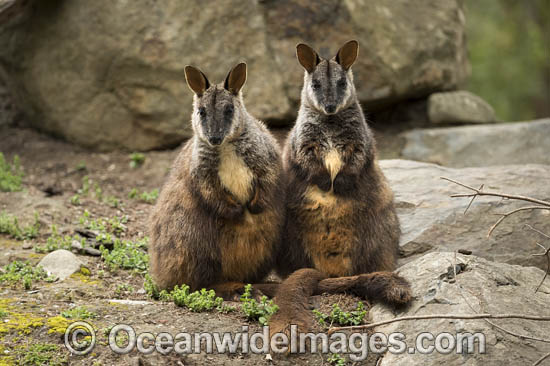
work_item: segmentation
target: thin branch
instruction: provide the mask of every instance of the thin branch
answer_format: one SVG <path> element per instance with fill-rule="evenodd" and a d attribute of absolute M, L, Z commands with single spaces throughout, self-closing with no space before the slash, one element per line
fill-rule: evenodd
<path fill-rule="evenodd" d="M 468 189 L 474 192 L 469 194 L 455 194 L 450 196 L 454 198 L 459 197 L 491 196 L 493 196 L 505 198 L 525 201 L 538 204 L 543 206 L 550 207 L 550 202 L 540 200 L 530 197 L 519 195 L 513 195 L 499 192 L 489 191 L 483 191 L 467 185 L 463 183 L 457 181 L 446 177 L 440 177 L 443 179 Z"/>
<path fill-rule="evenodd" d="M 488 238 L 490 237 L 492 233 L 499 224 L 506 218 L 511 215 L 521 211 L 528 210 L 534 210 L 539 209 L 546 210 L 550 210 L 550 207 L 538 206 L 526 206 L 528 207 L 524 207 L 516 209 L 507 213 L 499 214 L 496 215 L 501 215 L 501 218 L 492 226 L 488 232 L 487 237 Z"/>
<path fill-rule="evenodd" d="M 550 235 L 547 234 L 535 228 L 528 224 L 525 224 L 524 226 L 537 233 L 543 236 L 548 239 L 550 239 Z"/>
<path fill-rule="evenodd" d="M 337 331 L 352 330 L 357 330 L 361 329 L 365 330 L 396 322 L 413 320 L 436 319 L 520 319 L 540 321 L 550 321 L 550 316 L 540 316 L 520 314 L 487 314 L 435 314 L 421 315 L 397 317 L 392 319 L 369 324 L 355 326 L 335 327 L 330 328 L 328 332 L 329 335 Z"/>
<path fill-rule="evenodd" d="M 471 206 L 477 196 L 478 195 L 474 195 L 471 199 L 467 207 L 464 212 L 464 216 L 465 215 Z M 484 184 L 481 184 L 479 189 L 481 192 L 482 188 L 483 190 Z"/>
<path fill-rule="evenodd" d="M 549 358 L 550 358 L 550 353 L 549 353 L 545 355 L 533 364 L 533 366 L 535 366 L 539 365 L 545 360 Z"/>
<path fill-rule="evenodd" d="M 546 279 L 550 271 L 550 246 L 549 248 L 545 248 L 542 244 L 538 243 L 536 243 L 537 245 L 541 247 L 544 251 L 543 253 L 536 254 L 532 254 L 532 256 L 546 256 L 547 260 L 547 268 L 545 274 L 535 291 L 536 294 Z"/>

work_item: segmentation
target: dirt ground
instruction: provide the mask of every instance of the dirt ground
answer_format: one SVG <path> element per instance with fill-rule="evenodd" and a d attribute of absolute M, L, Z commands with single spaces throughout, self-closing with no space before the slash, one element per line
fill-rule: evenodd
<path fill-rule="evenodd" d="M 138 332 L 177 332 L 240 331 L 242 326 L 249 325 L 251 332 L 260 329 L 258 322 L 249 322 L 241 312 L 224 314 L 217 312 L 194 313 L 173 303 L 152 300 L 143 290 L 144 276 L 125 270 L 110 271 L 99 257 L 78 255 L 90 271 L 89 275 L 74 275 L 65 280 L 51 283 L 42 281 L 34 282 L 30 290 L 0 283 L 0 316 L 3 311 L 16 318 L 17 326 L 3 331 L 0 324 L 0 365 L 22 364 L 21 358 L 33 344 L 54 344 L 59 346 L 54 360 L 45 362 L 38 360 L 31 364 L 110 365 L 263 365 L 330 365 L 326 355 L 317 354 L 269 359 L 264 355 L 238 354 L 202 354 L 179 355 L 172 353 L 166 356 L 155 353 L 145 356 L 134 351 L 128 355 L 119 356 L 108 348 L 106 335 L 110 326 L 120 323 L 131 325 Z M 19 156 L 24 171 L 23 190 L 19 192 L 0 193 L 0 211 L 17 217 L 21 225 L 32 223 L 37 212 L 41 228 L 38 237 L 29 241 L 15 240 L 0 233 L 0 268 L 15 260 L 27 260 L 35 265 L 45 254 L 35 252 L 34 247 L 43 245 L 50 234 L 50 225 L 55 224 L 61 234 L 73 235 L 80 226 L 79 219 L 87 209 L 92 219 L 128 215 L 127 229 L 123 235 L 126 240 L 146 236 L 146 221 L 152 205 L 127 197 L 133 188 L 141 192 L 160 188 L 179 149 L 145 153 L 145 160 L 139 168 L 131 168 L 129 154 L 124 152 L 100 153 L 88 151 L 29 129 L 1 127 L 0 132 L 0 150 L 10 162 L 15 155 Z M 61 333 L 52 332 L 49 321 L 74 306 L 83 306 L 98 315 L 89 322 L 97 329 L 97 341 L 94 350 L 88 356 L 73 356 L 65 349 Z M 71 204 L 71 199 L 81 187 L 84 176 L 89 177 L 93 185 L 101 188 L 103 197 L 117 197 L 122 204 L 115 208 L 99 199 L 92 193 L 80 196 L 80 205 Z M 345 310 L 353 308 L 359 299 L 349 296 L 325 296 L 313 298 L 313 304 L 328 313 L 332 304 L 337 303 Z M 139 300 L 147 303 L 127 305 L 114 304 L 111 299 Z M 341 363 L 349 365 L 375 365 L 376 357 L 370 356 L 366 361 Z M 276 134 L 279 139 L 285 138 L 286 130 L 277 130 Z M 11 321 L 9 317 L 3 320 L 7 325 Z"/>

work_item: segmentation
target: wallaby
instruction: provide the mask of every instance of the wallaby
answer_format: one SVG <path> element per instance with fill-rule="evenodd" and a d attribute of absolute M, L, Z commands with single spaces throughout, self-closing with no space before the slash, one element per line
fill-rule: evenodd
<path fill-rule="evenodd" d="M 254 284 L 263 279 L 273 267 L 284 220 L 284 188 L 282 182 L 282 163 L 277 143 L 262 123 L 251 116 L 245 108 L 241 92 L 247 76 L 245 63 L 240 63 L 231 70 L 222 84 L 211 85 L 204 73 L 192 66 L 185 66 L 186 83 L 194 93 L 192 120 L 194 135 L 184 146 L 175 161 L 170 174 L 151 216 L 150 229 L 150 273 L 158 286 L 166 290 L 176 285 L 187 284 L 193 290 L 210 287 L 226 299 L 235 296 L 235 291 L 241 291 L 245 283 L 252 283 L 256 289 L 269 295 L 270 284 L 263 286 Z"/>
<path fill-rule="evenodd" d="M 283 277 L 301 268 L 312 268 L 298 271 L 279 287 L 281 293 L 296 287 L 304 296 L 295 296 L 294 304 L 285 304 L 285 298 L 278 299 L 282 312 L 272 318 L 278 328 L 285 327 L 285 315 L 294 308 L 302 309 L 305 296 L 316 293 L 348 291 L 369 299 L 395 306 L 407 304 L 411 299 L 410 285 L 405 279 L 394 273 L 398 251 L 400 228 L 393 201 L 393 194 L 377 163 L 374 137 L 367 124 L 356 95 L 351 68 L 358 55 L 358 41 L 348 41 L 332 59 L 323 59 L 309 46 L 302 44 L 297 45 L 297 58 L 305 70 L 304 83 L 301 95 L 301 103 L 296 123 L 290 132 L 283 149 L 283 165 L 289 189 L 286 198 L 286 217 L 276 271 Z M 300 311 L 295 310 L 296 317 L 301 318 Z"/>

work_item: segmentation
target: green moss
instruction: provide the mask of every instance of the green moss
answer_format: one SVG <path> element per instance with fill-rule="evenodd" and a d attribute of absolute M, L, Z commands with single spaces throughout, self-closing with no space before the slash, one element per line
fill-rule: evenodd
<path fill-rule="evenodd" d="M 61 335 L 65 334 L 65 332 L 67 328 L 73 321 L 66 318 L 62 316 L 54 316 L 56 317 L 51 317 L 46 320 L 46 324 L 48 327 L 48 334 L 61 334 Z"/>
<path fill-rule="evenodd" d="M 0 299 L 0 309 L 5 315 L 0 324 L 0 334 L 5 333 L 15 333 L 21 335 L 27 335 L 34 329 L 44 325 L 44 321 L 42 317 L 37 317 L 30 313 L 25 313 L 19 312 L 17 307 L 11 303 L 15 300 L 11 299 Z"/>
<path fill-rule="evenodd" d="M 14 366 L 16 365 L 15 360 L 16 359 L 12 356 L 0 355 L 0 366 Z"/>

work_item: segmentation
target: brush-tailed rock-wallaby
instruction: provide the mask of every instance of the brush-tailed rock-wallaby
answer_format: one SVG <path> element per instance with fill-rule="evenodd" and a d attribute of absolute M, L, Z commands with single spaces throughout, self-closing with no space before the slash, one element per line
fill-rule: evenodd
<path fill-rule="evenodd" d="M 245 283 L 255 283 L 263 279 L 273 267 L 284 218 L 284 188 L 282 182 L 282 164 L 277 143 L 265 126 L 246 111 L 240 91 L 246 80 L 246 64 L 240 63 L 231 70 L 222 84 L 211 84 L 201 71 L 191 65 L 185 68 L 186 83 L 194 93 L 192 120 L 194 135 L 185 145 L 176 159 L 151 216 L 150 229 L 150 273 L 158 286 L 166 289 L 178 285 L 187 284 L 192 289 L 213 288 L 219 296 L 230 298 L 234 291 L 242 289 Z M 255 285 L 259 290 L 269 291 Z"/>
<path fill-rule="evenodd" d="M 319 282 L 316 289 L 308 289 L 309 293 L 324 291 L 334 292 L 349 291 L 366 298 L 397 306 L 408 303 L 411 298 L 410 286 L 406 280 L 390 271 L 395 270 L 400 233 L 400 225 L 395 211 L 392 192 L 382 172 L 377 163 L 375 141 L 357 99 L 351 68 L 358 55 L 358 41 L 348 41 L 332 59 L 323 59 L 310 47 L 304 44 L 297 45 L 297 57 L 305 72 L 300 107 L 296 123 L 290 132 L 283 151 L 283 164 L 289 189 L 286 196 L 286 223 L 283 232 L 282 246 L 277 262 L 277 270 L 284 277 L 301 268 L 311 268 L 319 271 L 324 279 Z M 313 272 L 309 270 L 296 272 L 292 281 L 297 283 L 307 276 L 311 277 Z"/>

